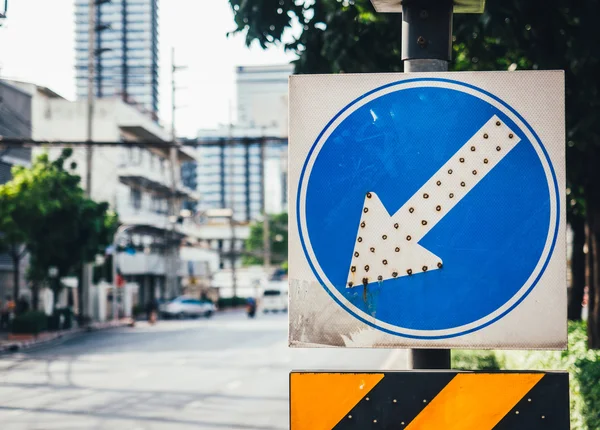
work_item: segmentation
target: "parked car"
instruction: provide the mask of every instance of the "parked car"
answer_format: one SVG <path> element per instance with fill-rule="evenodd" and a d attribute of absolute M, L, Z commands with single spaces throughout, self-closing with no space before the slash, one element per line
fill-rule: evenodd
<path fill-rule="evenodd" d="M 211 317 L 216 310 L 216 306 L 210 301 L 181 296 L 161 305 L 160 310 L 162 316 L 168 318 L 176 317 L 182 319 L 188 317 L 198 317 L 200 316 Z"/>
<path fill-rule="evenodd" d="M 261 302 L 261 306 L 264 313 L 271 312 L 287 312 L 288 308 L 288 281 L 270 281 L 264 290 Z"/>

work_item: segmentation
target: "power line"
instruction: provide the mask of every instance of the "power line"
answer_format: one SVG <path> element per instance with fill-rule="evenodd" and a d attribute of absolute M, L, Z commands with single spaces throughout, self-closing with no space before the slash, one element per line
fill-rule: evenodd
<path fill-rule="evenodd" d="M 54 140 L 38 140 L 26 137 L 8 137 L 0 136 L 0 146 L 17 147 L 37 147 L 41 146 L 54 147 L 74 147 L 91 145 L 97 147 L 121 147 L 119 146 L 162 148 L 167 149 L 173 147 L 189 147 L 194 148 L 215 146 L 213 147 L 240 145 L 262 145 L 277 144 L 286 145 L 288 142 L 288 138 L 282 137 L 240 137 L 209 139 L 187 139 L 176 142 L 169 141 L 149 140 L 125 141 L 92 141 L 80 140 L 76 141 Z"/>

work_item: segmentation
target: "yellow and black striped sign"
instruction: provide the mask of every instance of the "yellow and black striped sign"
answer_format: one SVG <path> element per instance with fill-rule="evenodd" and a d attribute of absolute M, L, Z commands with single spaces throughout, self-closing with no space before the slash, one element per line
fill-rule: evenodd
<path fill-rule="evenodd" d="M 290 430 L 398 429 L 409 430 L 566 430 L 570 428 L 569 411 L 568 374 L 564 372 L 508 372 L 398 371 L 400 372 L 342 373 L 328 373 L 292 372 L 290 376 Z"/>

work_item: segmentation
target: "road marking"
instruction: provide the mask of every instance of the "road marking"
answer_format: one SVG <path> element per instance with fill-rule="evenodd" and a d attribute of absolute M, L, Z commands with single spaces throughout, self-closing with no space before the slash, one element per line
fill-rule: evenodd
<path fill-rule="evenodd" d="M 198 401 L 193 401 L 189 403 L 186 405 L 186 409 L 196 409 L 202 407 L 204 404 L 204 402 L 197 400 Z"/>
<path fill-rule="evenodd" d="M 235 389 L 242 385 L 242 382 L 239 380 L 229 382 L 226 386 L 226 389 Z"/>
<path fill-rule="evenodd" d="M 347 281 L 348 288 L 438 269 L 443 266 L 443 259 L 417 243 L 438 223 L 519 143 L 520 138 L 495 115 L 478 131 L 393 215 L 390 215 L 375 191 L 369 191 L 365 197 Z"/>

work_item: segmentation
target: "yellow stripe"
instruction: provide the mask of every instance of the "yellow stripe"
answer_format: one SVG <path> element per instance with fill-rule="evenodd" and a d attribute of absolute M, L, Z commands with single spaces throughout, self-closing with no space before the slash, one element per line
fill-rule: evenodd
<path fill-rule="evenodd" d="M 491 430 L 542 378 L 544 374 L 484 374 L 466 373 L 457 375 L 406 428 L 406 430 Z"/>
<path fill-rule="evenodd" d="M 291 430 L 330 430 L 374 387 L 383 379 L 384 374 L 348 373 L 292 373 L 290 382 Z"/>

